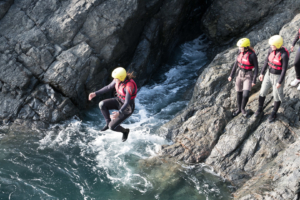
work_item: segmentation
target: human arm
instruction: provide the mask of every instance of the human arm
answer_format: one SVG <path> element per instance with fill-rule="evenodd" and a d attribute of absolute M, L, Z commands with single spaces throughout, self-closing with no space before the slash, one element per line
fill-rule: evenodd
<path fill-rule="evenodd" d="M 258 64 L 257 57 L 255 53 L 252 53 L 249 57 L 250 64 L 251 62 L 254 66 L 254 73 L 252 83 L 254 85 L 256 84 L 256 80 L 258 73 Z"/>
<path fill-rule="evenodd" d="M 90 101 L 95 97 L 97 96 L 105 93 L 112 90 L 113 89 L 115 85 L 115 81 L 113 80 L 110 84 L 95 92 L 89 94 L 89 99 Z"/>
<path fill-rule="evenodd" d="M 293 49 L 299 39 L 299 31 L 298 31 L 294 39 L 292 44 L 291 51 L 293 51 Z"/>
<path fill-rule="evenodd" d="M 124 115 L 124 112 L 127 107 L 127 105 L 128 107 L 131 99 L 130 91 L 129 93 L 126 88 L 125 90 L 126 95 L 125 97 L 125 101 L 123 105 L 120 109 L 119 111 L 114 111 L 111 116 L 111 118 L 112 120 L 120 116 L 121 117 L 125 116 Z"/>
<path fill-rule="evenodd" d="M 130 92 L 126 89 L 125 90 L 126 96 L 125 97 L 125 101 L 123 105 L 120 109 L 119 112 L 121 114 L 123 114 L 125 110 L 129 104 L 132 96 L 131 96 Z"/>
<path fill-rule="evenodd" d="M 260 78 L 262 74 L 264 77 L 264 75 L 268 66 L 269 56 L 272 51 L 271 47 L 268 52 L 268 54 L 265 60 L 265 62 L 261 71 L 260 76 Z"/>
<path fill-rule="evenodd" d="M 277 87 L 278 89 L 284 80 L 285 75 L 288 67 L 288 63 L 289 59 L 288 55 L 285 51 L 281 56 L 282 68 L 280 77 L 278 81 L 279 87 Z"/>
<path fill-rule="evenodd" d="M 106 86 L 95 92 L 96 96 L 98 96 L 102 94 L 106 93 L 114 89 L 115 87 L 115 81 L 113 80 L 110 84 Z"/>
<path fill-rule="evenodd" d="M 230 76 L 228 77 L 228 81 L 231 81 L 234 77 L 238 64 L 238 62 L 236 61 L 232 69 Z"/>

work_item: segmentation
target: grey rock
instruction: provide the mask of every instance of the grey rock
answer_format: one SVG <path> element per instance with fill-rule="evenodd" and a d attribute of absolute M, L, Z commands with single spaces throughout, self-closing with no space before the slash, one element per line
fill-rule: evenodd
<path fill-rule="evenodd" d="M 88 96 L 84 89 L 84 84 L 88 78 L 89 72 L 89 58 L 91 55 L 92 50 L 87 44 L 83 42 L 72 48 L 66 51 L 64 51 L 56 58 L 57 60 L 50 67 L 44 75 L 44 82 L 48 83 L 62 92 L 66 96 L 70 97 L 77 106 L 84 109 L 86 103 L 86 99 L 80 96 Z"/>
<path fill-rule="evenodd" d="M 72 111 L 75 105 L 80 110 L 98 102 L 99 98 L 94 100 L 90 103 L 87 98 L 89 93 L 97 90 L 111 81 L 110 76 L 112 70 L 118 65 L 135 71 L 140 79 L 136 81 L 141 85 L 147 81 L 162 62 L 164 56 L 178 43 L 179 33 L 188 18 L 193 17 L 190 11 L 194 9 L 193 5 L 201 6 L 207 3 L 190 0 L 163 1 L 153 0 L 148 1 L 86 0 L 67 0 L 63 1 L 55 0 L 8 0 L 0 2 L 0 45 L 1 71 L 0 80 L 2 84 L 1 89 L 1 120 L 7 119 L 16 120 L 18 116 L 28 124 L 28 120 L 39 120 L 51 123 L 66 119 L 69 115 L 61 112 Z M 36 92 L 40 86 L 49 87 L 54 91 L 50 94 L 46 93 L 44 98 L 35 98 Z M 66 102 L 65 107 L 59 108 L 62 102 Z M 62 101 L 58 96 L 65 96 Z"/>
<path fill-rule="evenodd" d="M 293 66 L 293 61 L 295 57 L 295 52 L 291 53 L 288 70 L 286 74 L 284 91 L 285 99 L 280 108 L 275 123 L 269 123 L 267 119 L 273 108 L 272 90 L 267 96 L 264 106 L 264 114 L 255 119 L 253 114 L 258 107 L 258 91 L 262 82 L 258 81 L 251 94 L 247 107 L 249 116 L 245 118 L 241 114 L 232 119 L 230 112 L 236 108 L 236 93 L 234 89 L 234 81 L 228 82 L 228 77 L 237 55 L 237 48 L 233 49 L 228 49 L 217 55 L 199 77 L 195 86 L 193 96 L 188 106 L 172 120 L 160 128 L 160 133 L 173 141 L 173 145 L 165 145 L 160 152 L 160 156 L 174 158 L 188 163 L 193 162 L 202 162 L 213 167 L 215 171 L 235 185 L 238 189 L 234 194 L 235 199 L 297 199 L 300 189 L 298 173 L 298 147 L 300 131 L 299 113 L 300 103 L 299 91 L 289 85 L 295 77 Z M 284 39 L 284 46 L 290 47 L 292 41 L 300 26 L 300 15 L 296 15 L 291 22 L 283 26 L 279 33 Z M 269 48 L 267 39 L 258 42 L 254 47 L 258 56 L 259 66 L 262 67 Z"/>
<path fill-rule="evenodd" d="M 14 0 L 2 0 L 0 3 L 0 20 L 1 20 L 8 10 L 12 4 L 13 4 Z"/>
<path fill-rule="evenodd" d="M 230 1 L 218 0 L 213 2 L 209 9 L 206 12 L 203 18 L 202 26 L 209 37 L 214 41 L 218 43 L 225 43 L 229 41 L 243 33 L 245 37 L 245 32 L 251 32 L 246 36 L 250 38 L 254 45 L 260 41 L 268 38 L 272 35 L 278 33 L 282 26 L 292 20 L 292 19 L 298 11 L 300 7 L 300 3 L 292 0 L 282 1 L 278 0 L 272 1 L 263 1 L 259 0 L 249 1 L 240 1 L 236 0 Z M 256 9 L 248 9 L 252 7 Z"/>

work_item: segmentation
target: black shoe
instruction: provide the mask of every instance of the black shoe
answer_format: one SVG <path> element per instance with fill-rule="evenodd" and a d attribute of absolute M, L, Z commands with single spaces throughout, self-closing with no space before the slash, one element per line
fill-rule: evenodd
<path fill-rule="evenodd" d="M 234 117 L 241 113 L 241 107 L 243 96 L 243 92 L 237 92 L 237 107 L 238 109 L 232 113 L 233 117 Z"/>
<path fill-rule="evenodd" d="M 269 123 L 270 122 L 276 121 L 275 120 L 277 116 L 277 112 L 281 104 L 281 101 L 276 101 L 278 102 L 274 102 L 274 106 L 273 110 L 268 119 L 269 119 Z"/>
<path fill-rule="evenodd" d="M 273 123 L 273 120 L 274 122 L 277 116 L 277 114 L 273 111 L 270 115 L 268 119 L 270 124 L 272 121 Z"/>
<path fill-rule="evenodd" d="M 109 129 L 108 123 L 100 130 L 103 131 L 107 131 L 105 130 Z"/>
<path fill-rule="evenodd" d="M 239 110 L 235 110 L 237 111 L 232 112 L 233 117 L 234 117 L 240 114 L 242 112 Z"/>
<path fill-rule="evenodd" d="M 255 113 L 254 116 L 257 117 L 262 113 L 263 109 L 262 105 L 261 107 L 260 105 L 258 109 Z"/>
<path fill-rule="evenodd" d="M 127 140 L 129 133 L 130 129 L 125 129 L 125 132 L 123 132 L 122 142 L 125 142 Z"/>
<path fill-rule="evenodd" d="M 254 116 L 257 117 L 262 113 L 263 109 L 264 102 L 266 97 L 259 96 L 259 100 L 258 98 L 259 103 L 259 107 L 257 111 L 255 112 Z"/>
<path fill-rule="evenodd" d="M 248 113 L 246 110 L 242 110 L 241 112 L 242 112 L 243 117 L 247 117 Z"/>

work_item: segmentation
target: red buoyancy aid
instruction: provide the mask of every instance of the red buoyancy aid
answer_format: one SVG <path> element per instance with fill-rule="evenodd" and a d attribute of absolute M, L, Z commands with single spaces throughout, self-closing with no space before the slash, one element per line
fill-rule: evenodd
<path fill-rule="evenodd" d="M 237 59 L 238 63 L 238 66 L 243 69 L 250 70 L 254 68 L 254 65 L 251 64 L 249 60 L 249 57 L 253 52 L 249 50 L 248 49 L 247 53 L 243 54 L 245 53 L 241 52 L 240 53 Z"/>
<path fill-rule="evenodd" d="M 126 94 L 125 89 L 127 89 L 127 92 L 128 90 L 131 96 L 131 100 L 132 99 L 136 98 L 137 92 L 137 86 L 133 79 L 129 79 L 131 80 L 126 80 L 123 82 L 118 83 L 120 84 L 115 84 L 115 88 L 117 93 L 117 96 L 122 99 L 125 100 L 125 98 Z"/>
<path fill-rule="evenodd" d="M 276 69 L 277 70 L 282 70 L 281 54 L 285 51 L 287 52 L 289 58 L 289 52 L 286 48 L 282 46 L 282 48 L 278 51 L 276 55 L 275 54 L 276 51 L 271 52 L 268 58 L 268 65 L 272 68 Z"/>

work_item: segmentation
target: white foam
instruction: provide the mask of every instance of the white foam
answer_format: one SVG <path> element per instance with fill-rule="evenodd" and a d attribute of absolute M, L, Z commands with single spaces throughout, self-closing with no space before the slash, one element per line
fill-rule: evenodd
<path fill-rule="evenodd" d="M 132 116 L 122 125 L 126 128 L 130 128 L 129 138 L 125 143 L 121 142 L 122 134 L 108 130 L 104 132 L 99 131 L 100 127 L 89 122 L 81 122 L 73 120 L 69 122 L 68 126 L 59 131 L 50 131 L 39 143 L 39 149 L 67 147 L 71 145 L 77 145 L 81 150 L 80 155 L 86 159 L 90 155 L 94 155 L 94 160 L 97 166 L 91 166 L 91 170 L 98 172 L 106 176 L 118 191 L 121 186 L 127 185 L 140 192 L 144 193 L 153 187 L 152 183 L 143 175 L 138 173 L 136 169 L 136 161 L 157 155 L 161 145 L 166 144 L 171 144 L 171 142 L 153 132 L 158 127 L 170 119 L 173 114 L 186 106 L 188 101 L 183 101 L 179 94 L 183 93 L 189 85 L 196 81 L 197 71 L 206 63 L 206 57 L 199 49 L 205 48 L 202 39 L 198 38 L 192 42 L 181 45 L 182 56 L 176 65 L 172 66 L 169 70 L 162 75 L 163 80 L 159 83 L 142 87 L 139 91 L 135 102 L 136 110 Z M 86 114 L 91 118 L 99 118 L 99 112 L 92 111 Z M 84 188 L 78 184 L 81 194 L 84 195 Z M 154 198 L 159 199 L 159 194 Z M 83 126 L 86 131 L 82 131 Z"/>

